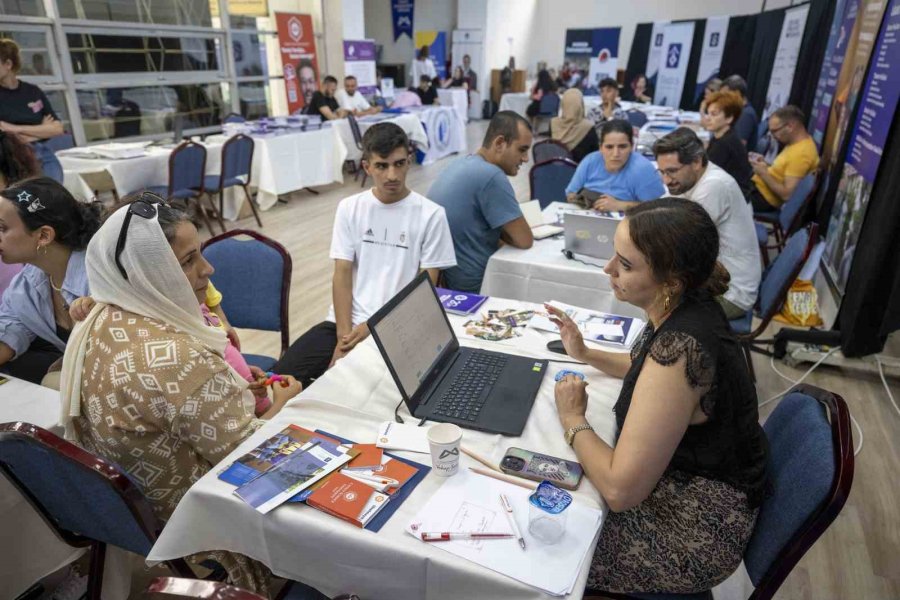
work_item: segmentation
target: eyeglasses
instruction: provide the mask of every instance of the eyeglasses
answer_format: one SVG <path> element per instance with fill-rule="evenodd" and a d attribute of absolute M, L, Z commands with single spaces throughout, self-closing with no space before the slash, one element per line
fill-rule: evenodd
<path fill-rule="evenodd" d="M 678 167 L 674 167 L 666 169 L 658 169 L 658 171 L 662 176 L 672 178 L 682 169 L 688 165 L 683 164 Z"/>
<path fill-rule="evenodd" d="M 784 123 L 779 127 L 775 128 L 771 128 L 769 129 L 769 133 L 773 135 L 777 133 L 783 129 L 788 126 L 788 123 Z"/>
<path fill-rule="evenodd" d="M 132 215 L 137 215 L 146 219 L 151 219 L 157 215 L 157 211 L 156 204 L 165 204 L 165 199 L 154 193 L 144 191 L 139 198 L 131 203 L 124 219 L 122 225 L 116 246 L 114 258 L 116 265 L 123 278 L 128 281 L 128 275 L 120 260 L 120 256 L 124 249 L 128 230 Z"/>

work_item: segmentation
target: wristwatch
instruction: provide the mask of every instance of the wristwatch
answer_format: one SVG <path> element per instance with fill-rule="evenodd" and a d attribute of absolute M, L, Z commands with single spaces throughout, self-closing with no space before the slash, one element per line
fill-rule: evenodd
<path fill-rule="evenodd" d="M 574 442 L 575 435 L 580 431 L 589 430 L 593 431 L 592 427 L 589 423 L 585 422 L 585 423 L 578 425 L 567 430 L 564 435 L 566 443 L 570 446 L 572 446 Z"/>

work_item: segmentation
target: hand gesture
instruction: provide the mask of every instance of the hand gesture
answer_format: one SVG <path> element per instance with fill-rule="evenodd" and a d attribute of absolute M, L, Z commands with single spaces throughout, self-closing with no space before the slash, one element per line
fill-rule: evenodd
<path fill-rule="evenodd" d="M 577 325 L 563 310 L 545 303 L 544 308 L 548 311 L 550 319 L 559 329 L 562 341 L 568 355 L 577 360 L 582 360 L 587 351 L 582 334 Z"/>

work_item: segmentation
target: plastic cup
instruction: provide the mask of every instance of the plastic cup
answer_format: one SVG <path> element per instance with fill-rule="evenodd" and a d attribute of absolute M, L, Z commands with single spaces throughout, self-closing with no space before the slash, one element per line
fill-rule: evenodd
<path fill-rule="evenodd" d="M 553 544 L 559 541 L 564 535 L 566 529 L 567 515 L 566 509 L 572 503 L 572 496 L 566 491 L 556 487 L 548 481 L 543 481 L 529 498 L 529 531 L 534 538 L 546 544 Z"/>
<path fill-rule="evenodd" d="M 428 431 L 427 436 L 431 453 L 433 471 L 437 476 L 446 477 L 454 475 L 458 472 L 459 464 L 460 443 L 462 436 L 462 429 L 454 424 L 443 423 L 432 426 Z"/>

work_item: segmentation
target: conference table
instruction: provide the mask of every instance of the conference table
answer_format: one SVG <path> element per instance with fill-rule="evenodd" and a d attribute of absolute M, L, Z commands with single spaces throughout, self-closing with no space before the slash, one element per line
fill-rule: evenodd
<path fill-rule="evenodd" d="M 468 122 L 469 104 L 469 91 L 465 88 L 439 88 L 437 91 L 439 103 L 443 106 L 454 107 L 465 122 Z"/>
<path fill-rule="evenodd" d="M 430 472 L 378 533 L 360 529 L 304 505 L 285 505 L 263 516 L 233 494 L 235 487 L 219 480 L 215 469 L 195 483 L 181 501 L 150 554 L 149 561 L 161 561 L 216 548 L 238 552 L 264 562 L 277 575 L 302 581 L 330 596 L 351 591 L 365 598 L 449 600 L 462 597 L 498 600 L 549 598 L 548 594 L 416 539 L 403 530 L 446 480 Z M 223 468 L 290 424 L 332 433 L 357 442 L 374 442 L 379 424 L 393 419 L 394 409 L 401 397 L 371 336 L 288 404 L 276 416 L 221 462 Z M 554 401 L 554 375 L 568 364 L 550 363 L 523 434 L 518 439 L 464 429 L 463 446 L 497 464 L 511 445 L 575 460 L 573 450 L 565 444 Z M 558 336 L 525 327 L 520 337 L 493 343 L 465 336 L 463 325 L 469 317 L 447 315 L 462 345 L 540 358 L 564 358 L 546 351 L 546 343 Z M 612 444 L 616 425 L 612 408 L 622 383 L 590 368 L 583 368 L 591 385 L 587 417 L 599 435 Z M 586 479 L 574 493 L 575 502 L 605 511 L 605 503 Z M 491 297 L 482 310 L 531 307 L 535 305 Z M 583 561 L 570 598 L 581 598 L 588 573 L 590 560 Z M 401 451 L 399 455 L 430 466 L 430 456 Z M 462 454 L 460 470 L 479 464 Z M 404 407 L 399 411 L 408 424 L 415 421 Z"/>
<path fill-rule="evenodd" d="M 320 186 L 343 181 L 343 165 L 347 155 L 347 146 L 334 128 L 323 127 L 304 131 L 289 129 L 275 129 L 268 133 L 252 133 L 254 148 L 251 175 L 251 186 L 257 189 L 257 201 L 261 209 L 267 210 L 276 204 L 279 196 L 308 187 Z M 95 182 L 105 176 L 111 179 L 112 185 L 120 196 L 151 186 L 167 185 L 169 176 L 169 157 L 174 146 L 170 144 L 162 146 L 147 145 L 144 156 L 124 159 L 116 159 L 91 156 L 91 146 L 60 151 L 56 153 L 64 169 L 64 186 L 77 197 L 88 199 L 94 197 Z M 214 135 L 201 142 L 207 148 L 206 174 L 219 174 L 221 166 L 221 151 L 227 137 L 220 135 Z M 226 192 L 223 216 L 231 221 L 237 219 L 245 198 L 242 190 L 231 189 Z"/>
<path fill-rule="evenodd" d="M 603 271 L 606 261 L 595 258 L 578 256 L 570 259 L 563 254 L 565 246 L 563 235 L 535 241 L 530 249 L 521 249 L 505 245 L 492 255 L 488 262 L 480 291 L 482 295 L 502 297 L 537 303 L 554 300 L 579 307 L 628 316 L 645 318 L 642 311 L 630 304 L 617 300 L 610 285 L 610 277 Z M 565 210 L 577 210 L 572 204 L 553 202 L 543 210 L 545 223 L 555 223 L 564 218 Z"/>

